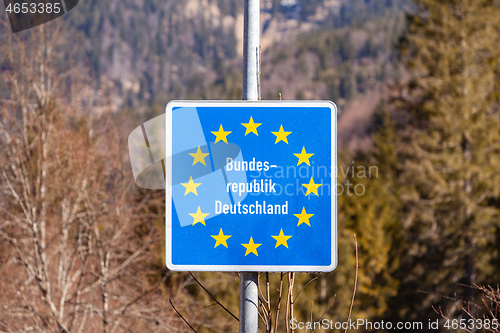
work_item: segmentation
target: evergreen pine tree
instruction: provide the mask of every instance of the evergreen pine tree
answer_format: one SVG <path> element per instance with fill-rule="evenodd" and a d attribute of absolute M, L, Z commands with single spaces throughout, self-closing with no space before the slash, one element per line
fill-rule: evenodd
<path fill-rule="evenodd" d="M 343 263 L 331 274 L 333 282 L 330 288 L 337 294 L 338 304 L 334 312 L 340 314 L 340 318 L 334 317 L 335 320 L 342 321 L 342 317 L 347 310 L 352 294 L 351 284 L 354 280 L 355 254 L 351 236 L 355 233 L 357 237 L 359 260 L 359 276 L 353 318 L 361 318 L 372 321 L 376 320 L 392 310 L 389 305 L 390 300 L 397 294 L 399 281 L 395 278 L 399 263 L 400 233 L 398 226 L 398 200 L 393 190 L 393 178 L 396 155 L 393 143 L 395 139 L 395 128 L 389 117 L 380 104 L 374 115 L 375 149 L 369 154 L 358 153 L 352 162 L 341 155 L 338 170 L 338 181 L 339 185 L 337 189 L 339 210 L 339 263 Z"/>
<path fill-rule="evenodd" d="M 396 152 L 394 190 L 400 198 L 401 208 L 400 228 L 404 244 L 398 252 L 402 262 L 397 276 L 400 282 L 399 292 L 392 305 L 394 319 L 418 320 L 426 323 L 428 318 L 438 318 L 431 306 L 442 307 L 443 312 L 453 316 L 461 303 L 447 301 L 447 298 L 466 299 L 473 296 L 473 289 L 462 285 L 498 283 L 498 246 L 494 236 L 498 229 L 500 177 L 498 170 L 500 155 L 499 84 L 498 75 L 500 12 L 497 0 L 416 0 L 418 13 L 408 17 L 408 31 L 401 43 L 402 59 L 412 78 L 401 87 L 399 96 L 389 105 L 394 108 L 393 116 L 398 130 L 392 145 Z"/>

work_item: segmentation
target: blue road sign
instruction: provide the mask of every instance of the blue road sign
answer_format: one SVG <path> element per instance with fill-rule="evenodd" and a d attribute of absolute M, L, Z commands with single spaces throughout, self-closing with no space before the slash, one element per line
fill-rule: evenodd
<path fill-rule="evenodd" d="M 324 101 L 306 102 L 272 102 L 174 101 L 167 105 L 165 117 L 166 127 L 166 156 L 165 163 L 166 187 L 166 258 L 168 269 L 184 271 L 332 271 L 337 263 L 336 152 L 336 108 L 333 103 Z"/>

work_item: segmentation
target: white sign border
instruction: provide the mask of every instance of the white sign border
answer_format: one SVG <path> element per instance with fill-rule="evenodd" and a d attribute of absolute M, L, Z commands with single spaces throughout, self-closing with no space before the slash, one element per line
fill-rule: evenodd
<path fill-rule="evenodd" d="M 165 186 L 165 207 L 166 211 L 165 216 L 165 234 L 166 240 L 165 244 L 166 264 L 167 268 L 173 271 L 204 271 L 245 272 L 328 272 L 332 271 L 337 267 L 338 259 L 337 218 L 337 197 L 336 193 L 337 177 L 337 107 L 333 102 L 329 101 L 226 101 L 222 100 L 206 101 L 184 101 L 181 100 L 169 102 L 166 107 L 165 119 L 166 137 L 166 156 L 172 156 L 172 109 L 175 107 L 211 107 L 219 105 L 222 107 L 328 107 L 331 111 L 331 168 L 332 172 L 331 183 L 331 214 L 332 218 L 331 239 L 331 255 L 332 261 L 330 265 L 324 266 L 309 266 L 301 265 L 289 266 L 245 265 L 177 265 L 172 263 L 172 235 L 171 231 L 172 227 L 172 195 L 171 188 L 167 183 Z M 166 179 L 172 179 L 172 170 L 171 159 L 166 158 L 165 169 Z"/>

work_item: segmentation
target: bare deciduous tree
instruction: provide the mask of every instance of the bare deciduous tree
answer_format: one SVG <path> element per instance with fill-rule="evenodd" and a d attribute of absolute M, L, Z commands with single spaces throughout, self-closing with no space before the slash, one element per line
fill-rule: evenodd
<path fill-rule="evenodd" d="M 1 93 L 0 108 L 0 332 L 62 332 L 185 331 L 178 318 L 173 315 L 165 299 L 165 283 L 170 273 L 162 267 L 161 258 L 163 240 L 160 227 L 163 214 L 163 192 L 140 192 L 134 184 L 123 143 L 123 135 L 114 124 L 112 114 L 94 111 L 107 109 L 95 96 L 105 96 L 107 92 L 90 90 L 84 71 L 77 64 L 68 62 L 68 53 L 60 51 L 68 35 L 51 23 L 18 35 L 6 34 L 1 43 L 2 80 L 7 90 Z"/>

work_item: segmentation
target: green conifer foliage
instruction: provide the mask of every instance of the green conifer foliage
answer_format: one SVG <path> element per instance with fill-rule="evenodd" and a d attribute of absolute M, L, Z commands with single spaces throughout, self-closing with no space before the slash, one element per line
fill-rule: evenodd
<path fill-rule="evenodd" d="M 446 297 L 461 299 L 473 296 L 473 289 L 460 286 L 498 282 L 498 277 L 493 279 L 499 267 L 497 245 L 494 236 L 499 227 L 498 216 L 500 181 L 500 141 L 498 60 L 500 55 L 500 11 L 497 0 L 417 0 L 418 13 L 408 17 L 408 31 L 401 45 L 402 61 L 409 71 L 411 79 L 400 87 L 400 94 L 391 104 L 394 109 L 393 117 L 397 125 L 397 133 L 392 143 L 397 157 L 394 163 L 394 187 L 401 203 L 400 231 L 404 241 L 399 253 L 401 261 L 398 277 L 400 284 L 399 292 L 391 306 L 395 316 L 409 320 L 425 320 L 437 317 L 431 306 L 443 306 L 443 312 L 453 314 L 459 302 L 447 302 Z"/>
<path fill-rule="evenodd" d="M 354 159 L 354 163 L 346 163 L 346 158 L 341 155 L 338 170 L 338 182 L 341 186 L 337 189 L 339 209 L 339 268 L 332 273 L 335 285 L 334 289 L 338 296 L 340 307 L 337 312 L 345 313 L 352 291 L 350 287 L 354 278 L 354 269 L 355 253 L 351 245 L 353 232 L 357 236 L 359 263 L 359 277 L 353 317 L 374 321 L 392 311 L 389 305 L 390 300 L 397 295 L 399 281 L 395 278 L 400 259 L 397 250 L 401 245 L 398 224 L 399 220 L 398 210 L 399 204 L 392 180 L 396 156 L 393 144 L 395 137 L 395 130 L 388 113 L 383 111 L 380 105 L 376 111 L 374 124 L 377 130 L 375 137 L 375 150 L 369 154 L 358 154 Z M 349 288 L 340 288 L 342 282 Z"/>

